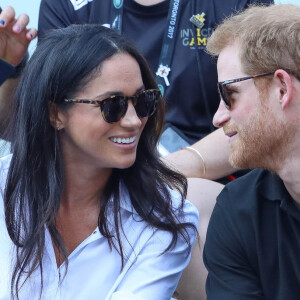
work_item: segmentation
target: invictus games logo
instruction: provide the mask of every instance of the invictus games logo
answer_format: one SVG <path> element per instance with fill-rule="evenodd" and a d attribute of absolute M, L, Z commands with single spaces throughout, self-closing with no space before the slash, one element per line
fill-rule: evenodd
<path fill-rule="evenodd" d="M 195 26 L 192 28 L 182 28 L 180 31 L 180 36 L 182 43 L 183 47 L 188 47 L 192 50 L 199 49 L 205 50 L 207 44 L 207 40 L 210 35 L 212 34 L 213 28 L 204 26 L 208 24 L 205 24 L 206 19 L 205 18 L 206 14 L 203 12 L 200 14 L 194 15 L 190 18 L 190 22 Z"/>
<path fill-rule="evenodd" d="M 116 9 L 117 7 L 117 9 L 121 8 L 123 4 L 123 0 L 113 0 L 113 2 Z"/>
<path fill-rule="evenodd" d="M 190 47 L 190 49 L 205 49 L 206 47 L 208 37 L 212 34 L 213 29 L 211 28 L 206 28 L 202 27 L 204 28 L 196 28 L 196 31 L 191 28 L 181 29 L 180 32 L 180 36 L 182 43 L 182 45 L 186 47 Z"/>

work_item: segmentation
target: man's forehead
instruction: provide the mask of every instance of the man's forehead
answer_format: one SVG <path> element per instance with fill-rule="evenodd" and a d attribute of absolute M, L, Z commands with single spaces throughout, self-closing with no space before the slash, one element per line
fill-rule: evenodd
<path fill-rule="evenodd" d="M 217 63 L 218 77 L 218 81 L 223 81 L 241 77 L 246 76 L 246 75 L 242 70 L 242 68 L 240 58 L 239 45 L 236 43 L 227 46 L 220 52 Z"/>

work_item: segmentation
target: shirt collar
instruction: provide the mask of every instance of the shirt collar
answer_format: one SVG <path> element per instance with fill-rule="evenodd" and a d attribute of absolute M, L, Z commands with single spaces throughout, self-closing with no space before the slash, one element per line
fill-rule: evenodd
<path fill-rule="evenodd" d="M 138 215 L 132 204 L 130 197 L 129 192 L 125 184 L 121 181 L 119 185 L 119 192 L 120 204 L 120 208 L 125 210 L 133 214 Z M 113 204 L 113 200 L 111 197 L 110 202 L 111 206 Z"/>
<path fill-rule="evenodd" d="M 281 201 L 284 199 L 290 198 L 290 196 L 286 189 L 282 180 L 277 174 L 267 171 L 262 171 L 267 173 L 259 183 L 257 187 L 258 192 L 265 198 L 271 201 Z"/>
<path fill-rule="evenodd" d="M 294 200 L 288 192 L 286 188 L 282 179 L 276 174 L 268 171 L 263 171 L 267 173 L 259 183 L 257 187 L 258 193 L 268 200 L 273 201 L 281 201 L 280 208 L 299 221 L 300 221 L 300 211 L 297 207 Z"/>

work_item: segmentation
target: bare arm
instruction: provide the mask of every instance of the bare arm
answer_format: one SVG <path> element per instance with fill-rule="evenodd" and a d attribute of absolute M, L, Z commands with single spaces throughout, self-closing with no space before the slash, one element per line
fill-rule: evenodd
<path fill-rule="evenodd" d="M 206 299 L 205 284 L 207 275 L 207 271 L 204 265 L 202 257 L 208 224 L 215 204 L 217 197 L 223 188 L 223 185 L 212 181 L 199 178 L 190 178 L 188 181 L 188 190 L 187 199 L 195 205 L 199 212 L 199 226 L 198 230 L 199 234 L 199 240 L 196 240 L 193 249 L 190 263 L 183 273 L 176 290 L 178 294 L 176 299 L 184 300 Z"/>
<path fill-rule="evenodd" d="M 27 29 L 26 27 L 29 21 L 29 17 L 22 13 L 16 20 L 15 16 L 15 12 L 12 7 L 8 6 L 0 13 L 0 58 L 14 67 L 19 65 L 26 54 L 29 44 L 37 35 L 36 29 Z M 0 137 L 2 136 L 8 122 L 11 110 L 12 97 L 18 82 L 18 79 L 7 79 L 0 87 Z"/>
<path fill-rule="evenodd" d="M 200 157 L 195 152 L 185 149 L 169 154 L 163 158 L 167 163 L 168 165 L 184 174 L 187 178 L 198 177 L 214 180 L 223 177 L 236 171 L 228 162 L 229 152 L 229 147 L 227 139 L 222 129 L 218 129 L 204 138 L 192 145 L 192 147 L 198 150 L 204 158 L 206 167 L 206 173 L 203 177 L 203 163 Z"/>

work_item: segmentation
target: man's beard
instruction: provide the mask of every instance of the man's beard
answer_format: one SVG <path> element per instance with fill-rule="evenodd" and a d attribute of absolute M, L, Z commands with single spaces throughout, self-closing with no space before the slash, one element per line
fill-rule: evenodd
<path fill-rule="evenodd" d="M 282 163 L 287 153 L 287 148 L 291 145 L 291 141 L 295 135 L 295 129 L 285 121 L 276 117 L 274 113 L 264 102 L 264 100 L 260 100 L 256 111 L 243 125 L 227 124 L 223 127 L 225 132 L 230 132 L 237 131 L 237 134 L 231 146 L 231 150 L 229 160 L 230 164 L 236 168 L 244 169 L 263 168 L 276 172 Z"/>

